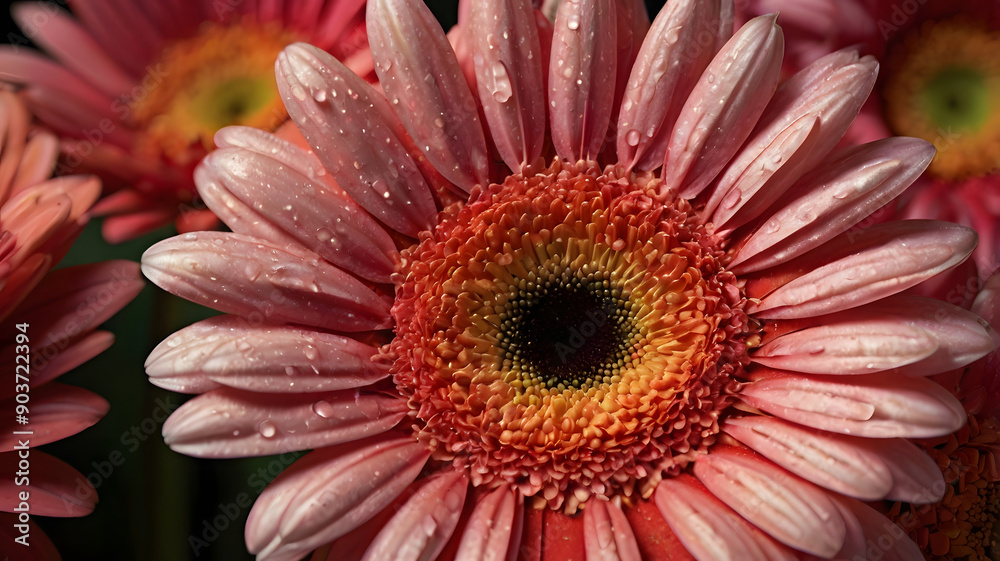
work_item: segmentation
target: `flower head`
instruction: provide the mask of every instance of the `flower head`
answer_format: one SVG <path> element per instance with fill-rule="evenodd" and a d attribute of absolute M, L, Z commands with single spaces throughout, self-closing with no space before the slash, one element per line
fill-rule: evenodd
<path fill-rule="evenodd" d="M 75 18 L 51 3 L 22 3 L 14 6 L 13 15 L 23 31 L 53 58 L 14 44 L 0 48 L 0 80 L 18 87 L 37 117 L 61 136 L 61 173 L 91 172 L 100 175 L 110 195 L 95 208 L 95 213 L 108 216 L 103 225 L 105 237 L 112 243 L 132 238 L 175 220 L 180 231 L 208 229 L 218 221 L 197 199 L 191 171 L 203 155 L 213 148 L 213 134 L 224 125 L 244 125 L 274 130 L 287 119 L 272 76 L 275 57 L 283 47 L 295 41 L 308 41 L 337 55 L 363 75 L 371 74 L 360 3 L 346 0 L 295 5 L 283 2 L 259 4 L 253 2 L 186 0 L 169 8 L 157 2 L 105 1 L 94 3 L 71 2 Z"/>
<path fill-rule="evenodd" d="M 110 261 L 49 271 L 59 261 L 87 222 L 87 211 L 99 195 L 100 185 L 95 177 L 68 176 L 50 179 L 58 149 L 55 135 L 29 127 L 31 117 L 18 97 L 8 91 L 0 91 L 0 136 L 3 140 L 0 156 L 0 316 L 5 352 L 5 368 L 12 380 L 0 392 L 0 405 L 9 413 L 1 423 L 4 435 L 0 440 L 0 465 L 2 469 L 0 511 L 3 540 L 13 545 L 16 537 L 27 541 L 34 559 L 59 558 L 55 548 L 31 519 L 35 516 L 76 517 L 91 513 L 98 499 L 93 486 L 70 465 L 34 447 L 66 438 L 98 422 L 108 410 L 108 403 L 93 392 L 52 381 L 56 378 L 110 347 L 114 336 L 96 328 L 136 296 L 143 285 L 136 262 Z M 31 468 L 24 472 L 25 453 Z"/>
<path fill-rule="evenodd" d="M 201 194 L 234 233 L 193 233 L 156 244 L 143 257 L 143 272 L 163 288 L 226 313 L 178 331 L 154 349 L 146 370 L 156 385 L 199 395 L 177 410 L 163 427 L 167 444 L 186 454 L 223 457 L 313 449 L 262 492 L 247 522 L 247 544 L 262 559 L 296 559 L 331 542 L 332 557 L 354 552 L 365 559 L 512 556 L 519 550 L 571 558 L 650 558 L 687 552 L 699 559 L 792 559 L 800 551 L 826 558 L 854 556 L 889 521 L 857 499 L 938 500 L 926 490 L 942 478 L 932 461 L 907 439 L 950 434 L 966 421 L 960 402 L 927 376 L 966 365 L 994 349 L 989 331 L 974 314 L 936 300 L 899 293 L 964 261 L 976 244 L 969 228 L 931 221 L 887 223 L 861 230 L 850 228 L 901 192 L 930 162 L 934 150 L 923 140 L 894 138 L 831 153 L 875 82 L 876 63 L 846 51 L 827 56 L 777 88 L 783 38 L 773 16 L 755 19 L 732 35 L 731 2 L 671 2 L 649 27 L 635 1 L 562 2 L 552 23 L 540 17 L 526 1 L 464 3 L 453 46 L 420 1 L 378 0 L 368 4 L 368 31 L 384 97 L 333 57 L 304 43 L 288 46 L 277 58 L 278 89 L 311 151 L 250 128 L 224 128 L 196 175 Z M 896 552 L 911 555 L 916 545 L 901 538 Z"/>

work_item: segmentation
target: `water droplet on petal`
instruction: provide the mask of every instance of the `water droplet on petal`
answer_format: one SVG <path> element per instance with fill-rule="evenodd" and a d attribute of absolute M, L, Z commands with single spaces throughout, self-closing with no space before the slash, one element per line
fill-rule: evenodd
<path fill-rule="evenodd" d="M 277 427 L 271 420 L 266 420 L 261 422 L 259 426 L 259 431 L 261 435 L 265 438 L 271 438 L 275 436 L 277 432 Z"/>
<path fill-rule="evenodd" d="M 316 101 L 321 103 L 326 101 L 327 97 L 327 92 L 323 89 L 318 89 L 313 92 L 313 97 Z"/>
<path fill-rule="evenodd" d="M 334 416 L 336 412 L 333 406 L 329 402 L 322 400 L 316 402 L 312 405 L 312 409 L 315 414 L 323 418 L 330 418 Z"/>
<path fill-rule="evenodd" d="M 640 132 L 635 129 L 630 129 L 626 134 L 626 141 L 628 145 L 633 147 L 637 146 L 640 140 Z"/>
<path fill-rule="evenodd" d="M 574 14 L 569 17 L 567 24 L 567 28 L 571 30 L 575 30 L 579 29 L 580 25 L 580 18 L 578 14 Z"/>
<path fill-rule="evenodd" d="M 307 96 L 304 88 L 300 85 L 293 85 L 291 88 L 291 92 L 295 98 L 301 101 L 305 100 Z"/>
<path fill-rule="evenodd" d="M 303 353 L 305 357 L 309 360 L 316 360 L 319 355 L 318 350 L 315 346 L 311 345 L 305 345 L 303 348 Z"/>
<path fill-rule="evenodd" d="M 512 87 L 510 78 L 505 67 L 502 63 L 498 62 L 491 67 L 493 81 L 492 90 L 492 95 L 495 101 L 499 103 L 504 103 L 508 101 L 512 95 Z"/>

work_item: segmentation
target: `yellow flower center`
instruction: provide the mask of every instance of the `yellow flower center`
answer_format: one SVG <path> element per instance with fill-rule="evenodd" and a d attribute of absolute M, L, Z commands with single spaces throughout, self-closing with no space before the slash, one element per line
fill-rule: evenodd
<path fill-rule="evenodd" d="M 888 78 L 883 89 L 886 119 L 895 134 L 923 138 L 934 144 L 938 152 L 929 168 L 930 174 L 953 180 L 990 173 L 1000 168 L 1000 57 L 1000 34 L 962 20 L 950 20 L 939 22 L 929 22 L 905 36 L 902 41 L 890 49 L 885 67 Z"/>
<path fill-rule="evenodd" d="M 692 219 L 688 203 L 663 192 L 653 175 L 632 176 L 620 169 L 558 163 L 547 169 L 516 176 L 473 194 L 469 205 L 446 208 L 434 232 L 403 253 L 403 269 L 396 280 L 396 336 L 390 350 L 396 387 L 410 398 L 416 435 L 435 450 L 434 457 L 470 470 L 474 485 L 514 484 L 537 505 L 572 511 L 592 494 L 604 496 L 647 494 L 665 474 L 675 474 L 716 440 L 719 414 L 728 404 L 747 357 L 745 342 L 749 330 L 742 292 L 735 278 L 722 268 L 723 241 Z"/>
<path fill-rule="evenodd" d="M 208 25 L 196 36 L 175 42 L 165 49 L 160 60 L 149 67 L 149 71 L 140 88 L 133 92 L 130 103 L 130 114 L 135 126 L 145 130 L 139 141 L 137 151 L 151 157 L 162 158 L 177 164 L 192 164 L 213 147 L 213 136 L 218 129 L 228 125 L 243 125 L 266 129 L 274 129 L 287 118 L 274 78 L 274 62 L 281 49 L 295 38 L 277 26 L 243 22 L 227 26 Z"/>

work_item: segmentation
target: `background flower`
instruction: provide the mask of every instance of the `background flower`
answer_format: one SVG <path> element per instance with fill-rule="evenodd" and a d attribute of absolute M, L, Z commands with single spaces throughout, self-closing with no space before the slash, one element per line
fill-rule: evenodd
<path fill-rule="evenodd" d="M 923 178 L 901 200 L 900 216 L 906 218 L 934 218 L 969 225 L 980 234 L 980 244 L 975 253 L 976 263 L 985 274 L 998 267 L 997 222 L 1000 215 L 1000 126 L 1000 69 L 993 54 L 1000 46 L 1000 8 L 996 2 L 983 1 L 953 2 L 930 0 L 923 2 L 898 2 L 886 0 L 819 1 L 806 4 L 781 0 L 753 0 L 739 3 L 745 17 L 779 10 L 788 40 L 785 63 L 790 72 L 800 68 L 822 55 L 853 44 L 883 63 L 874 94 L 846 135 L 846 143 L 865 142 L 893 134 L 921 137 L 936 145 L 937 155 Z"/>
<path fill-rule="evenodd" d="M 757 18 L 728 39 L 732 4 L 693 2 L 670 4 L 648 30 L 633 2 L 563 3 L 551 25 L 524 3 L 470 3 L 453 36 L 458 57 L 421 3 L 387 0 L 369 4 L 369 33 L 385 99 L 331 56 L 304 44 L 291 45 L 278 57 L 279 90 L 312 153 L 259 130 L 227 127 L 196 174 L 201 195 L 234 232 L 192 233 L 153 245 L 142 258 L 145 275 L 168 291 L 226 312 L 174 333 L 151 353 L 146 370 L 157 385 L 196 394 L 164 426 L 165 440 L 177 450 L 209 458 L 315 449 L 281 474 L 260 496 L 247 523 L 248 548 L 266 559 L 296 559 L 334 539 L 330 555 L 437 557 L 442 551 L 507 553 L 538 546 L 550 552 L 552 536 L 583 536 L 567 546 L 581 555 L 654 556 L 664 551 L 652 541 L 671 528 L 690 553 L 705 560 L 738 551 L 761 559 L 794 558 L 793 549 L 828 558 L 858 555 L 888 520 L 855 499 L 900 498 L 923 502 L 941 473 L 906 439 L 951 433 L 966 420 L 959 401 L 925 377 L 964 365 L 994 349 L 990 335 L 974 315 L 939 301 L 896 294 L 958 264 L 973 251 L 976 235 L 966 228 L 923 220 L 849 229 L 904 189 L 933 157 L 927 142 L 896 138 L 830 154 L 874 84 L 875 61 L 842 51 L 823 58 L 776 90 L 783 42 L 773 18 Z M 611 88 L 598 79 L 620 64 L 633 68 L 627 82 Z M 572 343 L 588 319 L 594 324 L 589 346 Z M 899 538 L 896 553 L 912 557 L 916 546 Z"/>
<path fill-rule="evenodd" d="M 110 195 L 94 211 L 107 217 L 103 223 L 105 238 L 114 243 L 130 239 L 175 220 L 180 231 L 207 229 L 216 223 L 215 218 L 196 200 L 191 173 L 198 160 L 212 147 L 212 135 L 220 126 L 242 124 L 274 129 L 286 119 L 273 82 L 273 58 L 283 46 L 297 40 L 309 41 L 342 57 L 361 74 L 371 73 L 371 62 L 366 50 L 361 2 L 346 0 L 293 3 L 279 2 L 259 3 L 240 0 L 188 0 L 172 3 L 104 0 L 97 2 L 71 2 L 74 16 L 52 2 L 14 4 L 13 13 L 23 33 L 8 36 L 30 39 L 50 56 L 25 48 L 23 39 L 0 49 L 0 79 L 19 88 L 37 117 L 62 137 L 60 173 L 98 173 Z"/>
<path fill-rule="evenodd" d="M 108 411 L 108 404 L 100 395 L 53 380 L 111 346 L 113 334 L 96 328 L 136 296 L 143 285 L 136 262 L 109 261 L 51 271 L 81 231 L 88 218 L 87 212 L 101 191 L 97 178 L 72 176 L 49 179 L 57 153 L 57 140 L 51 133 L 30 130 L 30 115 L 16 95 L 0 90 L 0 137 L 3 141 L 0 165 L 0 315 L 5 370 L 11 378 L 0 393 L 0 406 L 6 413 L 0 424 L 5 435 L 0 441 L 0 535 L 6 551 L 16 551 L 21 559 L 58 559 L 55 547 L 33 521 L 34 516 L 75 517 L 91 513 L 97 501 L 97 493 L 85 477 L 68 464 L 36 447 L 66 438 L 96 423 Z M 13 539 L 27 533 L 30 547 L 18 546 Z"/>

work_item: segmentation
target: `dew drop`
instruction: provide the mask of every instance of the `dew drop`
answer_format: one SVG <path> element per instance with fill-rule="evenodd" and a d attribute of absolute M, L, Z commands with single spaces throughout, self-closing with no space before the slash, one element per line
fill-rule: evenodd
<path fill-rule="evenodd" d="M 194 233 L 188 233 L 183 236 L 183 240 L 186 241 L 197 241 L 198 239 L 198 234 Z"/>
<path fill-rule="evenodd" d="M 313 92 L 313 97 L 316 101 L 321 103 L 326 101 L 327 97 L 327 92 L 323 89 L 318 89 Z"/>
<path fill-rule="evenodd" d="M 640 132 L 635 129 L 630 129 L 626 134 L 626 141 L 628 145 L 633 147 L 637 146 L 640 140 Z"/>
<path fill-rule="evenodd" d="M 265 438 L 271 438 L 275 436 L 277 432 L 277 427 L 271 420 L 266 420 L 261 422 L 259 426 L 259 431 L 261 435 Z"/>
<path fill-rule="evenodd" d="M 305 90 L 301 85 L 292 85 L 291 92 L 295 98 L 299 99 L 300 101 L 304 101 L 307 97 Z"/>
<path fill-rule="evenodd" d="M 312 406 L 312 409 L 315 414 L 323 418 L 332 418 L 336 412 L 332 404 L 324 400 L 316 401 Z"/>
<path fill-rule="evenodd" d="M 442 118 L 438 117 L 434 121 L 435 126 L 439 128 L 443 128 L 445 126 L 445 122 Z"/>
<path fill-rule="evenodd" d="M 292 376 L 296 374 L 297 372 L 296 368 L 292 366 L 287 366 L 286 365 L 285 370 L 286 375 Z"/>
<path fill-rule="evenodd" d="M 770 219 L 766 224 L 764 229 L 767 234 L 771 234 L 775 233 L 780 230 L 780 222 L 775 219 Z"/>
<path fill-rule="evenodd" d="M 305 357 L 309 360 L 316 360 L 319 354 L 318 350 L 315 346 L 311 345 L 305 345 L 303 348 L 303 353 Z"/>
<path fill-rule="evenodd" d="M 571 30 L 575 30 L 579 29 L 580 25 L 580 18 L 578 14 L 574 14 L 570 16 L 567 22 L 567 28 Z"/>
<path fill-rule="evenodd" d="M 257 280 L 261 273 L 262 269 L 258 263 L 254 262 L 248 262 L 245 267 L 244 272 L 246 276 L 248 281 L 253 282 Z"/>
<path fill-rule="evenodd" d="M 504 103 L 508 101 L 512 95 L 512 87 L 509 75 L 503 63 L 497 62 L 492 66 L 491 71 L 493 80 L 492 95 L 495 101 L 499 103 Z"/>

